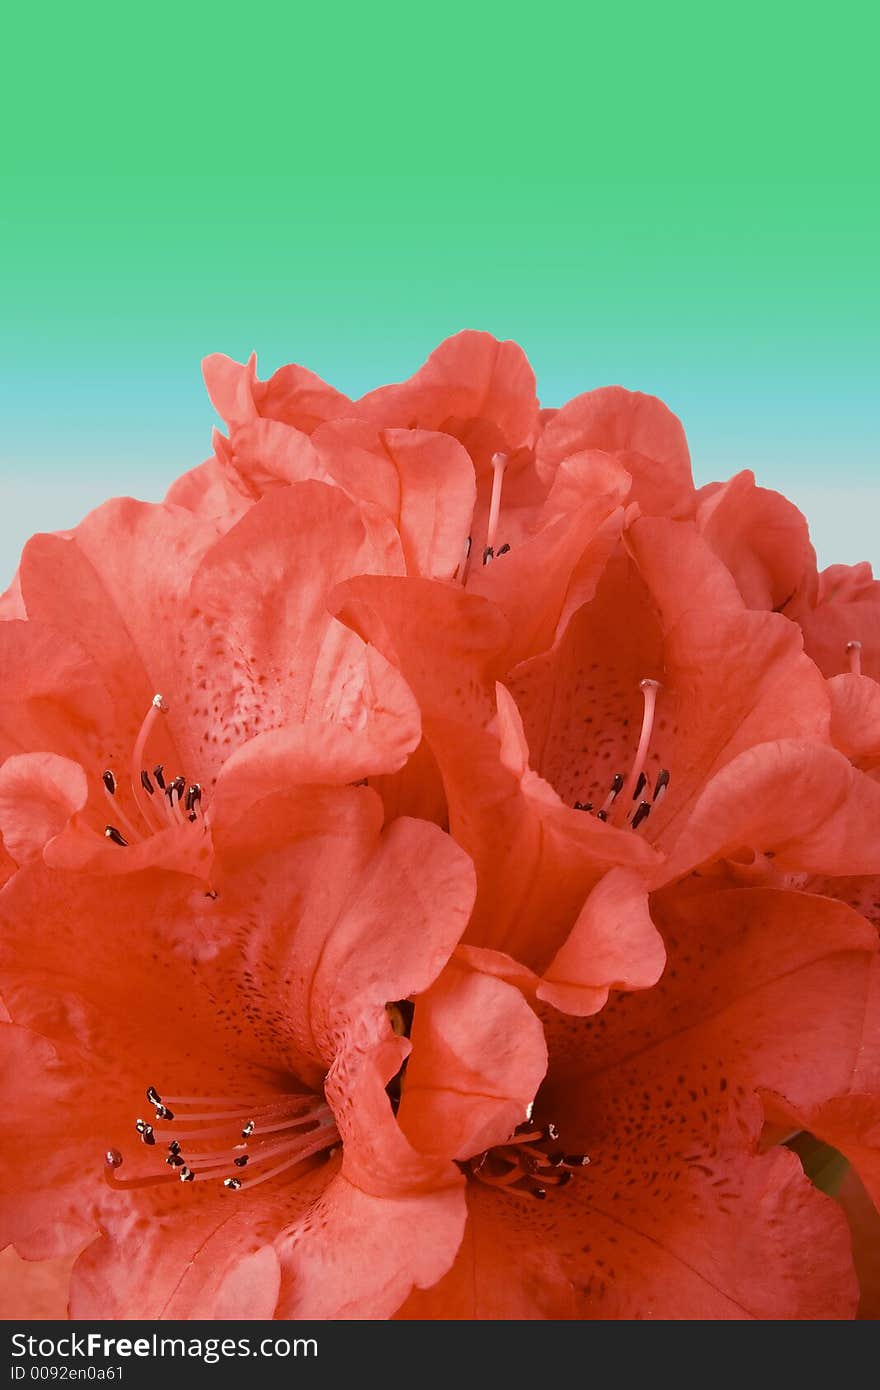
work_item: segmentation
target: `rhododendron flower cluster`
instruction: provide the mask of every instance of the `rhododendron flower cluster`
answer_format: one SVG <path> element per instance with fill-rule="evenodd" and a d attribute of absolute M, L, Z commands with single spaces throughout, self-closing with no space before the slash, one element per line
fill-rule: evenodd
<path fill-rule="evenodd" d="M 836 1319 L 877 1316 L 880 1177 L 880 586 L 865 564 L 818 571 L 804 518 L 747 472 L 697 490 L 681 423 L 658 399 L 616 387 L 587 391 L 557 410 L 541 409 L 528 359 L 515 344 L 470 331 L 445 341 L 410 379 L 352 400 L 298 365 L 260 381 L 254 364 L 208 357 L 204 377 L 220 418 L 210 459 L 175 482 L 162 505 L 111 500 L 71 531 L 32 538 L 0 610 L 5 679 L 0 699 L 0 985 L 4 1110 L 2 1244 L 61 1281 L 71 1318 Z M 821 1153 L 842 1181 L 825 1181 L 806 1153 Z"/>

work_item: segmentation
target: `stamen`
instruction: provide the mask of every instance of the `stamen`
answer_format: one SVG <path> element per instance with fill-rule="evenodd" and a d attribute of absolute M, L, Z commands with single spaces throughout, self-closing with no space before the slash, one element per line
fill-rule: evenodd
<path fill-rule="evenodd" d="M 289 1153 L 293 1143 L 298 1143 L 300 1139 L 287 1139 L 255 1148 L 252 1152 L 242 1154 L 237 1151 L 247 1148 L 247 1143 L 240 1143 L 231 1150 L 218 1149 L 213 1151 L 195 1152 L 187 1151 L 185 1161 L 191 1165 L 196 1165 L 198 1172 L 213 1169 L 227 1170 L 231 1167 L 241 1168 L 246 1167 L 249 1163 L 258 1164 L 277 1155 Z M 321 1126 L 316 1124 L 303 1138 L 311 1139 Z M 214 1176 L 220 1175 L 215 1171 Z"/>
<path fill-rule="evenodd" d="M 846 645 L 846 650 L 849 660 L 849 666 L 851 674 L 862 675 L 862 643 L 859 641 L 851 641 Z"/>
<path fill-rule="evenodd" d="M 574 804 L 574 809 L 579 811 L 590 812 L 593 810 L 593 802 L 588 802 L 584 803 L 577 800 Z"/>
<path fill-rule="evenodd" d="M 174 1126 L 160 1174 L 121 1180 L 114 1175 L 123 1162 L 121 1152 L 109 1148 L 105 1154 L 106 1179 L 112 1187 L 135 1187 L 176 1179 L 185 1184 L 213 1179 L 231 1191 L 256 1185 L 339 1145 L 339 1136 L 332 1111 L 323 1099 L 311 1093 L 276 1093 L 237 1102 L 233 1097 L 163 1097 L 155 1086 L 148 1086 L 145 1095 L 155 1108 L 156 1118 L 172 1122 L 176 1117 L 168 1102 L 184 1107 L 180 1119 L 189 1127 Z M 152 1147 L 172 1132 L 138 1118 L 134 1127 L 145 1145 Z M 250 1116 L 242 1126 L 242 1116 Z"/>
<path fill-rule="evenodd" d="M 558 1140 L 559 1133 L 556 1125 L 550 1124 L 542 1130 L 519 1127 L 506 1143 L 484 1152 L 461 1165 L 467 1173 L 485 1185 L 541 1200 L 546 1199 L 549 1190 L 565 1186 L 572 1181 L 575 1172 L 589 1164 L 589 1157 L 581 1154 L 566 1154 L 562 1151 L 546 1152 L 542 1146 L 549 1141 Z"/>
<path fill-rule="evenodd" d="M 511 548 L 509 543 L 506 543 L 496 550 L 496 558 L 497 558 L 507 553 L 509 553 Z"/>
<path fill-rule="evenodd" d="M 638 800 L 647 784 L 647 776 L 643 770 L 639 775 L 632 797 L 632 800 Z"/>
<path fill-rule="evenodd" d="M 247 1190 L 263 1183 L 295 1166 L 299 1165 L 307 1159 L 329 1149 L 330 1154 L 338 1144 L 339 1136 L 334 1126 L 326 1129 L 324 1133 L 315 1138 L 313 1142 L 305 1148 L 300 1150 L 288 1160 L 279 1164 L 256 1177 L 247 1179 L 241 1183 L 241 1190 Z"/>
<path fill-rule="evenodd" d="M 117 828 L 111 825 L 106 825 L 104 833 L 106 838 L 110 839 L 114 843 L 122 847 L 128 847 L 128 842 Z"/>
<path fill-rule="evenodd" d="M 633 817 L 631 823 L 631 829 L 636 830 L 648 817 L 651 810 L 651 804 L 642 799 Z"/>
<path fill-rule="evenodd" d="M 664 768 L 658 774 L 653 793 L 652 801 L 656 804 L 665 792 L 670 782 L 670 774 L 669 770 Z"/>
<path fill-rule="evenodd" d="M 307 1113 L 298 1115 L 289 1113 L 282 1119 L 272 1123 L 273 1117 L 281 1113 L 278 1108 L 265 1111 L 262 1115 L 250 1120 L 240 1132 L 240 1138 L 248 1138 L 256 1132 L 259 1136 L 291 1129 L 307 1127 L 314 1122 L 313 1106 Z M 230 1128 L 228 1123 L 205 1128 L 202 1124 L 192 1128 L 182 1128 L 180 1122 L 221 1120 L 232 1121 L 240 1120 L 241 1111 L 214 1114 L 178 1115 L 173 1133 L 178 1139 L 207 1138 L 229 1136 Z M 171 1129 L 155 1126 L 155 1133 L 162 1139 L 172 1134 Z"/>
<path fill-rule="evenodd" d="M 137 829 L 116 797 L 117 785 L 115 776 L 111 770 L 106 770 L 102 775 L 102 790 L 108 802 L 112 807 L 115 818 L 124 829 L 129 838 L 128 841 L 122 840 L 123 844 L 140 841 L 142 837 Z M 114 830 L 121 837 L 121 832 L 114 826 L 107 826 L 104 833 L 115 842 L 120 843 L 110 832 Z"/>
<path fill-rule="evenodd" d="M 486 547 L 483 552 L 482 561 L 484 566 L 488 565 L 494 557 L 494 551 L 492 547 Z"/>
<path fill-rule="evenodd" d="M 624 778 L 622 774 L 616 773 L 613 779 L 610 790 L 602 806 L 601 810 L 607 815 L 617 797 L 624 787 Z"/>
<path fill-rule="evenodd" d="M 518 1129 L 512 1137 L 508 1139 L 504 1147 L 514 1147 L 521 1144 L 530 1144 L 545 1138 L 545 1131 L 538 1129 L 527 1131 L 521 1131 Z"/>
<path fill-rule="evenodd" d="M 250 1109 L 259 1103 L 259 1097 L 250 1096 L 242 1098 L 235 1096 L 188 1096 L 166 1095 L 162 1099 L 173 1105 L 184 1106 L 197 1104 L 202 1105 L 216 1105 L 239 1106 L 245 1109 Z M 239 1110 L 231 1113 L 240 1114 Z M 212 1114 L 212 1119 L 217 1117 Z"/>
<path fill-rule="evenodd" d="M 167 787 L 165 793 L 172 802 L 176 796 L 178 802 L 182 799 L 186 783 L 185 778 L 179 774 Z"/>
<path fill-rule="evenodd" d="M 494 471 L 487 529 L 486 548 L 494 548 L 500 514 L 501 499 L 504 475 L 508 461 L 508 457 L 505 453 L 497 452 L 492 456 L 492 466 Z"/>
<path fill-rule="evenodd" d="M 624 788 L 621 803 L 624 807 L 630 802 L 634 790 L 643 772 L 650 744 L 656 707 L 657 696 L 661 683 L 652 679 L 644 679 L 639 683 L 644 699 L 643 721 L 637 751 Z"/>
<path fill-rule="evenodd" d="M 148 770 L 142 769 L 140 775 L 140 781 L 143 788 L 151 797 L 155 794 L 155 789 L 149 775 Z"/>
<path fill-rule="evenodd" d="M 169 783 L 165 789 L 165 794 L 172 821 L 179 824 L 183 824 L 184 820 L 180 805 L 186 783 L 184 777 L 178 776 Z"/>

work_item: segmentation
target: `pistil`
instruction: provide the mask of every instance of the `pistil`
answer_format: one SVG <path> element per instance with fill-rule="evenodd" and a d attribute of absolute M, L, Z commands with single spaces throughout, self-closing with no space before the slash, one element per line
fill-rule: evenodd
<path fill-rule="evenodd" d="M 508 456 L 504 453 L 494 453 L 492 458 L 493 478 L 484 555 L 485 564 L 487 555 L 491 558 L 494 554 L 494 549 L 499 521 L 504 474 L 508 461 Z"/>
<path fill-rule="evenodd" d="M 640 683 L 644 701 L 642 725 L 637 750 L 627 778 L 621 792 L 619 805 L 624 808 L 622 816 L 618 810 L 617 817 L 620 821 L 625 819 L 630 801 L 639 796 L 647 780 L 641 781 L 650 745 L 656 709 L 657 696 L 661 683 L 652 679 L 643 679 Z"/>

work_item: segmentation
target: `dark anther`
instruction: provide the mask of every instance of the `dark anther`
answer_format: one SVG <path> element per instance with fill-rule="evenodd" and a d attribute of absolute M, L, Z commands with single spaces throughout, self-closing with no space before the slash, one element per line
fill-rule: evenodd
<path fill-rule="evenodd" d="M 216 900 L 219 896 L 216 890 L 211 889 L 206 891 L 205 894 L 206 897 L 212 900 Z"/>
<path fill-rule="evenodd" d="M 632 819 L 631 826 L 633 830 L 637 829 L 647 818 L 651 810 L 651 804 L 643 799 L 640 803 Z"/>
<path fill-rule="evenodd" d="M 560 1177 L 557 1186 L 564 1186 L 573 1180 L 573 1174 L 570 1172 L 564 1172 Z"/>
<path fill-rule="evenodd" d="M 122 1154 L 117 1150 L 112 1148 L 105 1151 L 105 1162 L 107 1166 L 114 1169 L 120 1167 L 123 1161 Z"/>
<path fill-rule="evenodd" d="M 559 1167 L 564 1163 L 565 1157 L 563 1153 L 558 1151 L 556 1151 L 547 1155 L 546 1154 L 545 1163 L 552 1167 Z"/>
<path fill-rule="evenodd" d="M 185 1165 L 179 1170 L 179 1177 L 181 1182 L 192 1182 L 195 1176 L 194 1172 Z"/>
<path fill-rule="evenodd" d="M 143 769 L 140 774 L 140 781 L 143 788 L 150 796 L 154 795 L 155 789 L 149 775 L 147 770 Z"/>
<path fill-rule="evenodd" d="M 588 1156 L 581 1154 L 576 1154 L 572 1155 L 565 1155 L 563 1161 L 565 1166 L 571 1168 L 584 1167 L 589 1165 L 590 1161 Z"/>
<path fill-rule="evenodd" d="M 610 790 L 610 794 L 615 798 L 623 788 L 625 779 L 621 773 L 616 773 L 613 779 Z"/>
<path fill-rule="evenodd" d="M 190 785 L 186 792 L 185 803 L 185 808 L 188 812 L 192 812 L 195 805 L 201 801 L 202 791 L 200 784 L 196 783 Z"/>
<path fill-rule="evenodd" d="M 483 551 L 482 562 L 485 567 L 494 557 L 494 548 L 488 545 Z"/>
<path fill-rule="evenodd" d="M 546 1189 L 540 1187 L 533 1190 L 532 1194 L 536 1199 L 543 1200 L 546 1198 L 547 1194 Z"/>
<path fill-rule="evenodd" d="M 102 775 L 102 780 L 105 787 L 112 796 L 116 791 L 116 780 L 112 770 L 105 770 Z"/>
<path fill-rule="evenodd" d="M 165 1161 L 168 1166 L 179 1168 L 185 1165 L 185 1159 L 178 1153 L 172 1153 L 167 1156 Z"/>
<path fill-rule="evenodd" d="M 178 1140 L 173 1140 L 167 1145 L 168 1149 L 171 1154 L 179 1154 L 180 1150 L 180 1144 Z"/>
<path fill-rule="evenodd" d="M 496 553 L 496 558 L 500 556 L 509 552 L 511 548 L 509 543 L 506 543 L 498 549 Z"/>
<path fill-rule="evenodd" d="M 234 1166 L 241 1168 L 247 1166 L 250 1157 L 246 1154 L 232 1160 L 234 1161 Z"/>
<path fill-rule="evenodd" d="M 146 1091 L 146 1097 L 149 1103 L 155 1106 L 162 1105 L 161 1097 L 156 1088 L 152 1086 L 149 1086 Z"/>
<path fill-rule="evenodd" d="M 578 811 L 591 812 L 593 808 L 593 802 L 585 802 L 576 801 L 574 804 L 574 809 Z"/>
<path fill-rule="evenodd" d="M 250 1120 L 243 1128 L 240 1135 L 244 1138 L 248 1138 L 254 1132 L 255 1126 L 255 1120 Z"/>
<path fill-rule="evenodd" d="M 148 1146 L 155 1146 L 156 1140 L 152 1126 L 146 1125 L 143 1130 L 139 1130 L 142 1142 Z"/>
<path fill-rule="evenodd" d="M 236 1190 L 240 1189 L 242 1185 L 240 1180 L 236 1178 L 228 1178 L 224 1180 L 224 1187 L 230 1190 Z"/>
<path fill-rule="evenodd" d="M 552 1141 L 559 1139 L 559 1132 L 558 1127 L 553 1123 L 551 1122 L 546 1125 L 546 1137 Z"/>
<path fill-rule="evenodd" d="M 160 764 L 153 767 L 153 776 L 157 784 L 161 790 L 165 790 L 164 771 L 164 765 Z"/>
<path fill-rule="evenodd" d="M 597 819 L 603 822 L 607 822 L 607 813 L 604 809 L 600 809 L 596 814 L 597 815 Z"/>
<path fill-rule="evenodd" d="M 191 812 L 188 817 L 188 821 L 191 823 L 195 823 L 197 819 L 195 812 Z"/>
<path fill-rule="evenodd" d="M 164 790 L 170 801 L 173 805 L 175 794 L 179 803 L 182 798 L 185 786 L 185 779 L 181 776 L 177 776 Z"/>
<path fill-rule="evenodd" d="M 127 847 L 128 843 L 117 828 L 108 824 L 105 828 L 105 837 L 120 846 Z"/>
<path fill-rule="evenodd" d="M 162 1103 L 156 1105 L 155 1118 L 161 1120 L 173 1120 L 175 1117 L 174 1112 Z"/>
<path fill-rule="evenodd" d="M 647 776 L 643 770 L 639 775 L 632 797 L 633 801 L 638 800 L 647 784 Z"/>
<path fill-rule="evenodd" d="M 661 792 L 668 786 L 670 779 L 670 774 L 669 770 L 664 768 L 658 774 L 653 794 L 653 800 L 656 801 Z"/>

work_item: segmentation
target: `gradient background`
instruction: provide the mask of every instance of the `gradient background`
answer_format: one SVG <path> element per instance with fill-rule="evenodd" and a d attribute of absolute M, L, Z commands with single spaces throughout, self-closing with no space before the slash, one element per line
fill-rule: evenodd
<path fill-rule="evenodd" d="M 747 4 L 711 16 L 704 4 L 629 7 L 451 3 L 428 9 L 395 3 L 318 12 L 293 6 L 156 5 L 133 18 L 103 5 L 7 17 L 4 32 L 0 355 L 0 586 L 11 576 L 21 545 L 31 531 L 69 526 L 110 493 L 158 499 L 174 477 L 206 456 L 214 417 L 200 380 L 199 358 L 216 349 L 241 358 L 256 348 L 263 377 L 285 360 L 300 360 L 351 394 L 410 373 L 442 337 L 467 325 L 519 340 L 531 357 L 546 405 L 610 381 L 660 394 L 685 422 L 700 483 L 748 467 L 807 511 L 822 561 L 879 559 L 880 465 L 876 396 L 880 210 L 876 139 L 876 7 Z"/>

